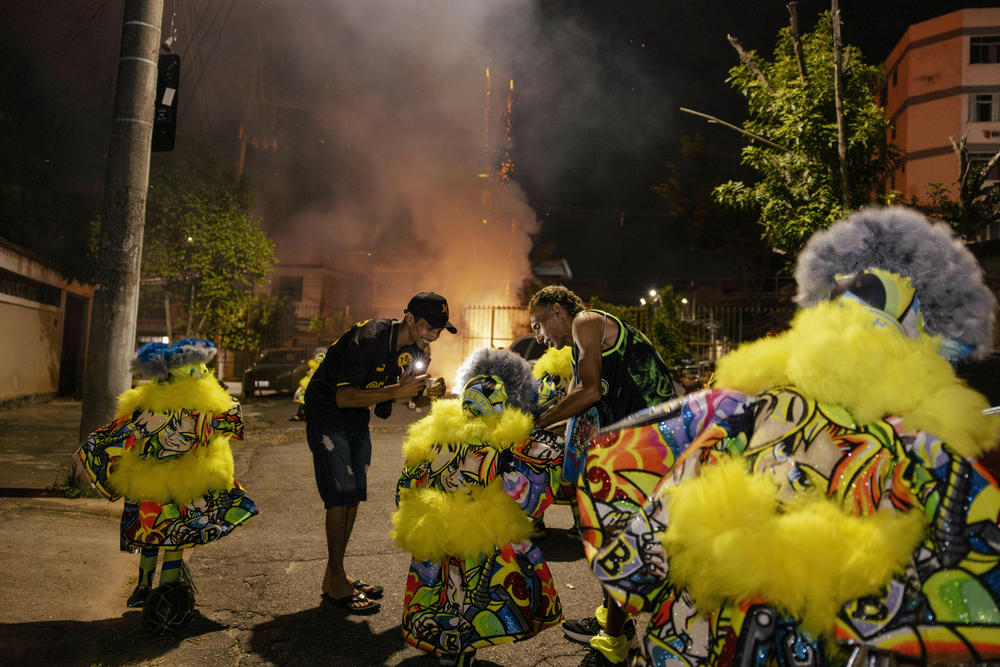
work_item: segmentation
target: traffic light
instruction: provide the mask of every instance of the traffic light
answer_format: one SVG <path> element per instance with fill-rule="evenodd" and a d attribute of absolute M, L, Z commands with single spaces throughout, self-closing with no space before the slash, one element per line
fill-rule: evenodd
<path fill-rule="evenodd" d="M 178 89 L 180 69 L 180 56 L 175 54 L 161 54 L 158 59 L 158 71 L 154 115 L 154 121 L 151 151 L 169 151 L 174 149 L 177 119 Z"/>

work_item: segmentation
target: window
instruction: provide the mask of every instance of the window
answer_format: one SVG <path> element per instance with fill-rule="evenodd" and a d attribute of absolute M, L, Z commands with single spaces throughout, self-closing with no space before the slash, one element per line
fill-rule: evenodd
<path fill-rule="evenodd" d="M 303 280 L 301 276 L 279 276 L 277 296 L 280 298 L 286 298 L 292 301 L 302 301 L 302 292 Z"/>
<path fill-rule="evenodd" d="M 976 94 L 970 95 L 970 105 L 969 122 L 994 122 L 1000 120 L 1000 93 L 988 93 L 986 94 Z"/>
<path fill-rule="evenodd" d="M 891 83 L 892 81 L 892 86 L 896 86 L 898 82 L 898 70 L 894 69 L 892 72 Z"/>
<path fill-rule="evenodd" d="M 990 153 L 969 153 L 969 159 L 971 163 L 980 167 L 984 167 L 994 155 Z M 990 171 L 987 176 L 987 180 L 994 181 L 1000 181 L 1000 160 Z M 998 146 L 998 150 L 1000 150 L 1000 146 Z"/>
<path fill-rule="evenodd" d="M 1000 35 L 991 36 L 971 37 L 970 50 L 970 64 L 1000 63 Z"/>
<path fill-rule="evenodd" d="M 0 268 L 0 293 L 9 295 L 47 305 L 58 307 L 61 302 L 61 289 L 4 269 Z"/>

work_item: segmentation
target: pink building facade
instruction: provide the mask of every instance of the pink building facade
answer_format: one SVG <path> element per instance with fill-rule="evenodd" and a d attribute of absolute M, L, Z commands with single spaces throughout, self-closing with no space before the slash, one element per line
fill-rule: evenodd
<path fill-rule="evenodd" d="M 968 151 L 975 160 L 985 162 L 1000 149 L 1000 7 L 960 10 L 910 26 L 886 60 L 886 79 L 882 102 L 893 125 L 888 138 L 905 152 L 903 163 L 890 178 L 887 187 L 926 202 L 926 185 L 939 182 L 954 186 L 958 176 L 958 163 L 949 138 L 959 139 L 966 135 Z M 991 178 L 1000 178 L 995 171 Z"/>

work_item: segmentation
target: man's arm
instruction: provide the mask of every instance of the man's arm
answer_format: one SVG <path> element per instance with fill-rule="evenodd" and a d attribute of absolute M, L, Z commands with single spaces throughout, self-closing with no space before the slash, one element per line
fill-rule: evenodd
<path fill-rule="evenodd" d="M 543 428 L 580 414 L 601 399 L 602 339 L 605 333 L 603 320 L 601 316 L 588 313 L 573 319 L 572 327 L 574 343 L 579 352 L 578 361 L 579 382 L 569 391 L 565 397 L 540 416 L 537 423 Z"/>
<path fill-rule="evenodd" d="M 376 389 L 359 389 L 350 385 L 341 386 L 336 389 L 335 400 L 339 408 L 349 408 L 368 407 L 387 400 L 398 399 L 407 399 L 415 396 L 426 386 L 427 374 L 415 375 L 406 372 L 396 384 L 389 385 Z"/>

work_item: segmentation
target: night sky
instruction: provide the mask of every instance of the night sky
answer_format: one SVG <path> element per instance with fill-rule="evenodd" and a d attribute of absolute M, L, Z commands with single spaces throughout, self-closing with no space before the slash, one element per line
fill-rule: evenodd
<path fill-rule="evenodd" d="M 729 32 L 766 56 L 788 18 L 785 0 L 676 1 L 672 0 L 511 0 L 447 2 L 442 0 L 165 1 L 164 36 L 173 17 L 183 62 L 178 143 L 202 138 L 236 161 L 240 123 L 279 146 L 274 150 L 249 150 L 247 168 L 257 186 L 259 211 L 269 233 L 291 240 L 310 236 L 311 221 L 349 212 L 366 223 L 337 236 L 340 242 L 362 244 L 372 227 L 389 243 L 433 230 L 422 242 L 450 234 L 422 217 L 440 218 L 442 206 L 414 193 L 446 187 L 479 168 L 483 65 L 516 82 L 513 136 L 518 191 L 512 215 L 529 217 L 517 228 L 555 246 L 552 256 L 567 257 L 578 278 L 613 278 L 622 291 L 706 273 L 705 263 L 686 255 L 683 222 L 663 221 L 663 204 L 650 188 L 664 179 L 666 162 L 677 159 L 681 135 L 698 133 L 732 151 L 738 144 L 725 130 L 678 112 L 678 106 L 692 107 L 739 123 L 743 117 L 743 100 L 725 84 L 726 71 L 738 61 L 725 36 Z M 4 179 L 39 178 L 97 201 L 101 198 L 122 0 L 68 0 L 56 4 L 3 0 L 0 32 L 5 54 L 0 67 L 0 164 Z M 910 24 L 960 8 L 996 5 L 984 2 L 842 0 L 845 41 L 859 46 L 869 62 L 881 62 Z M 804 0 L 799 4 L 800 30 L 808 31 L 828 2 Z M 248 90 L 274 103 L 250 105 Z M 412 177 L 421 170 L 437 176 Z"/>

